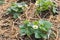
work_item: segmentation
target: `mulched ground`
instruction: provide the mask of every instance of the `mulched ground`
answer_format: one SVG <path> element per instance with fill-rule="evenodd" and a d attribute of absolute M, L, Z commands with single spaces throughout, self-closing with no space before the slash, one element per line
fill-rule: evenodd
<path fill-rule="evenodd" d="M 59 6 L 60 2 L 60 1 L 56 0 L 58 8 L 58 15 L 53 15 L 55 16 L 51 15 L 47 16 L 46 18 L 42 18 L 38 15 L 35 15 L 34 13 L 35 9 L 35 5 L 32 3 L 31 3 L 26 11 L 17 19 L 13 19 L 11 15 L 6 15 L 5 12 L 8 7 L 10 7 L 12 1 L 13 2 L 17 2 L 17 0 L 5 0 L 6 3 L 2 5 L 0 5 L 0 40 L 27 40 L 27 38 L 30 39 L 28 37 L 22 38 L 20 37 L 19 32 L 19 27 L 18 27 L 23 21 L 23 20 L 27 19 L 32 21 L 40 19 L 44 19 L 52 22 L 53 24 L 52 30 L 52 34 L 54 34 L 54 37 L 51 37 L 47 40 L 60 40 L 60 11 L 59 13 L 60 9 L 60 4 Z M 37 39 L 32 39 L 35 40 Z"/>

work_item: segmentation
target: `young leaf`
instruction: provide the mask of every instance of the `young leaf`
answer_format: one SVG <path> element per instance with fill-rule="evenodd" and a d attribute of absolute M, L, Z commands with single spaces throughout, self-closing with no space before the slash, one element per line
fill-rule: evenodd
<path fill-rule="evenodd" d="M 35 38 L 41 38 L 39 31 L 35 31 Z"/>

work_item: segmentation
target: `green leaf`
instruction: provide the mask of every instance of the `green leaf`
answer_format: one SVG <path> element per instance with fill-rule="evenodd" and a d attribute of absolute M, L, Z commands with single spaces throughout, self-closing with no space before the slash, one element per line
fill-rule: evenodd
<path fill-rule="evenodd" d="M 32 33 L 29 31 L 31 30 L 26 30 L 26 33 L 29 37 Z"/>
<path fill-rule="evenodd" d="M 44 20 L 39 20 L 39 24 L 42 25 L 44 24 Z"/>
<path fill-rule="evenodd" d="M 16 12 L 19 11 L 17 10 L 19 9 L 14 6 L 13 6 L 10 8 Z"/>
<path fill-rule="evenodd" d="M 25 29 L 25 26 L 23 25 L 19 25 L 20 30 L 21 29 Z"/>
<path fill-rule="evenodd" d="M 20 7 L 23 7 L 27 4 L 24 2 L 20 2 L 22 3 L 18 3 L 16 4 Z"/>
<path fill-rule="evenodd" d="M 15 13 L 14 15 L 13 13 L 13 18 L 16 18 L 14 19 L 18 18 L 19 14 Z"/>
<path fill-rule="evenodd" d="M 47 39 L 47 34 L 41 33 L 40 36 L 41 34 L 41 38 Z"/>
<path fill-rule="evenodd" d="M 39 32 L 35 32 L 35 38 L 41 38 L 40 33 Z"/>
<path fill-rule="evenodd" d="M 26 20 L 25 19 L 24 24 L 29 24 L 29 22 L 30 21 Z"/>
<path fill-rule="evenodd" d="M 35 25 L 38 25 L 39 23 L 40 22 L 36 21 L 32 23 Z"/>
<path fill-rule="evenodd" d="M 41 30 L 45 32 L 47 31 L 46 28 L 42 27 L 40 27 L 40 31 Z"/>
<path fill-rule="evenodd" d="M 27 35 L 26 34 L 26 30 L 24 29 L 20 29 L 20 32 L 21 36 Z"/>
<path fill-rule="evenodd" d="M 45 21 L 44 24 L 45 24 L 45 28 L 48 30 L 52 27 L 52 23 L 48 22 L 50 21 Z"/>
<path fill-rule="evenodd" d="M 17 14 L 18 13 L 24 12 L 23 11 L 23 9 L 22 8 L 18 8 Z"/>
<path fill-rule="evenodd" d="M 52 10 L 54 14 L 57 13 L 56 7 L 53 7 L 53 10 Z"/>

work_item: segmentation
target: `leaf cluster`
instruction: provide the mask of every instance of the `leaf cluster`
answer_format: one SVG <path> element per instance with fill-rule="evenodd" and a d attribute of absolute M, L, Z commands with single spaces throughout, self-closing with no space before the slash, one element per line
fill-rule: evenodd
<path fill-rule="evenodd" d="M 11 7 L 7 9 L 7 14 L 12 14 L 13 16 L 13 18 L 18 18 L 21 13 L 23 12 L 26 5 L 24 2 L 20 2 L 22 3 L 12 3 Z"/>
<path fill-rule="evenodd" d="M 47 10 L 50 10 L 54 13 L 58 12 L 56 10 L 56 5 L 53 1 L 52 3 L 52 0 L 37 0 L 35 4 L 36 4 L 37 8 L 36 9 L 38 13 L 40 13 Z"/>
<path fill-rule="evenodd" d="M 20 32 L 21 36 L 27 35 L 28 36 L 29 36 L 33 34 L 35 35 L 35 38 L 47 38 L 47 34 L 48 32 L 51 28 L 52 24 L 48 21 L 42 20 L 31 22 L 30 22 L 26 20 L 25 22 L 24 20 L 24 24 L 19 26 L 20 28 Z"/>

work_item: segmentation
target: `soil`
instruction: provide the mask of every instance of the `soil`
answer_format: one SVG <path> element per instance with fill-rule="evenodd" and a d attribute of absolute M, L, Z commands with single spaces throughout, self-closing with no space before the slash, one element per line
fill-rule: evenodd
<path fill-rule="evenodd" d="M 60 4 L 59 6 L 60 2 L 60 1 L 56 0 L 57 5 L 58 9 L 57 7 L 58 13 L 58 15 L 50 15 L 48 11 L 47 13 L 49 14 L 45 16 L 46 15 L 41 15 L 46 17 L 40 18 L 42 17 L 37 14 L 34 14 L 35 10 L 35 7 L 34 2 L 36 1 L 32 1 L 32 3 L 30 3 L 28 9 L 26 9 L 26 10 L 22 15 L 21 14 L 19 18 L 15 19 L 10 15 L 6 15 L 5 13 L 8 7 L 9 8 L 11 6 L 11 2 L 17 2 L 17 0 L 5 0 L 6 3 L 2 5 L 0 5 L 0 40 L 31 40 L 31 39 L 26 36 L 24 37 L 20 37 L 19 28 L 18 26 L 21 24 L 22 24 L 22 22 L 26 19 L 31 20 L 29 21 L 33 21 L 41 19 L 47 20 L 53 23 L 53 27 L 52 28 L 51 27 L 52 31 L 51 35 L 54 35 L 54 38 L 53 36 L 49 36 L 51 37 L 47 40 L 60 40 Z M 43 39 L 36 39 L 32 37 L 31 36 L 32 40 L 41 40 Z M 23 0 L 21 0 L 23 1 L 25 1 Z M 28 0 L 25 0 L 26 1 Z M 48 17 L 48 15 L 49 15 L 49 16 Z"/>

